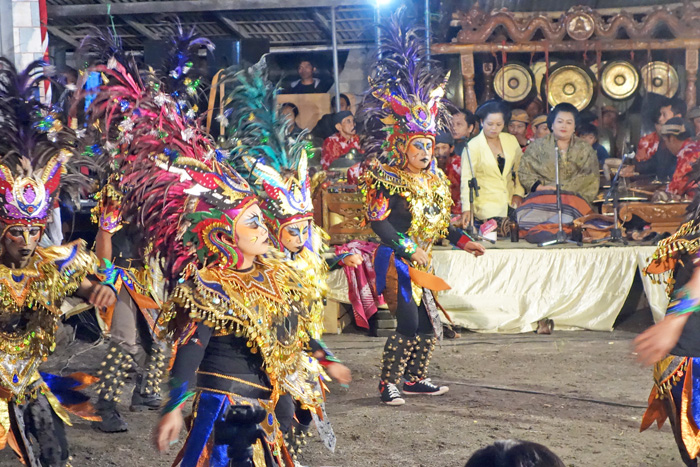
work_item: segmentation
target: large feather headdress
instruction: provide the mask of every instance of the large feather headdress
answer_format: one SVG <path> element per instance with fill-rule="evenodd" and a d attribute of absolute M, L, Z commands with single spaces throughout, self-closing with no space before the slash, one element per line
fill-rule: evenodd
<path fill-rule="evenodd" d="M 282 228 L 290 223 L 313 218 L 313 206 L 308 169 L 307 143 L 304 132 L 295 138 L 290 138 L 286 131 L 289 121 L 277 111 L 276 98 L 277 88 L 267 79 L 263 61 L 256 66 L 236 73 L 232 79 L 233 89 L 227 100 L 230 110 L 227 117 L 230 127 L 227 145 L 230 149 L 231 163 L 242 173 L 246 175 L 262 199 L 261 207 L 268 223 L 272 228 L 272 240 L 280 247 L 279 235 Z"/>
<path fill-rule="evenodd" d="M 42 86 L 51 79 L 44 73 L 48 68 L 45 63 L 38 61 L 32 63 L 24 70 L 18 71 L 10 60 L 0 57 L 0 220 L 6 227 L 10 225 L 32 225 L 45 226 L 51 209 L 56 206 L 59 194 L 63 191 L 75 205 L 78 205 L 80 192 L 90 186 L 90 179 L 80 171 L 81 167 L 96 169 L 94 162 L 82 149 L 82 145 L 74 131 L 63 125 L 60 114 L 40 101 Z"/>
<path fill-rule="evenodd" d="M 373 67 L 374 73 L 369 78 L 370 89 L 357 112 L 359 133 L 363 136 L 363 147 L 367 155 L 385 156 L 390 164 L 403 168 L 406 163 L 405 151 L 411 140 L 417 137 L 433 137 L 444 125 L 440 120 L 444 110 L 443 99 L 447 78 L 436 62 L 429 60 L 422 29 L 411 26 L 406 16 L 406 9 L 403 7 L 393 14 L 389 23 L 380 25 L 380 44 L 377 61 Z"/>
<path fill-rule="evenodd" d="M 161 66 L 154 69 L 149 67 L 146 77 L 148 84 L 156 90 L 169 94 L 175 102 L 181 114 L 191 120 L 197 118 L 200 113 L 199 105 L 205 85 L 205 79 L 200 72 L 200 68 L 197 63 L 200 50 L 205 49 L 212 53 L 214 45 L 209 39 L 198 34 L 193 26 L 189 31 L 184 30 L 179 18 L 174 19 L 174 34 L 170 40 L 167 52 Z"/>
<path fill-rule="evenodd" d="M 216 264 L 223 268 L 236 265 L 243 259 L 235 240 L 235 225 L 241 213 L 256 200 L 247 182 L 224 163 L 223 154 L 200 125 L 200 121 L 188 118 L 176 96 L 167 93 L 164 86 L 144 85 L 134 68 L 121 62 L 116 56 L 93 68 L 103 75 L 103 85 L 99 87 L 89 113 L 93 124 L 101 128 L 104 146 L 112 150 L 120 160 L 122 175 L 120 186 L 123 193 L 122 212 L 124 219 L 137 224 L 143 233 L 139 247 L 143 254 L 160 261 L 168 287 L 172 287 L 186 266 L 194 263 L 199 267 Z"/>

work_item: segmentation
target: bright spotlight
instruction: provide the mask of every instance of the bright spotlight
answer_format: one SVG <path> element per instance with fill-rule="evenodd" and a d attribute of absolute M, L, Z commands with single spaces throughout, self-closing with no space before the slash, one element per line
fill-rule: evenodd
<path fill-rule="evenodd" d="M 376 7 L 379 8 L 389 5 L 391 2 L 392 4 L 392 0 L 375 0 L 376 2 Z"/>

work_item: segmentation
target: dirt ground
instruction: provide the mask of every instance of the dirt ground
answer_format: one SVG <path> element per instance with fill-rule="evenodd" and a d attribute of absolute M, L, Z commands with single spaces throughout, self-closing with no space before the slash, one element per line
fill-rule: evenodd
<path fill-rule="evenodd" d="M 327 407 L 339 441 L 335 454 L 325 450 L 313 437 L 302 460 L 309 466 L 463 466 L 473 451 L 498 439 L 515 438 L 535 441 L 547 445 L 570 466 L 681 466 L 669 426 L 639 433 L 639 425 L 651 386 L 651 370 L 635 363 L 631 354 L 631 342 L 638 328 L 632 330 L 617 330 L 611 333 L 595 332 L 556 332 L 548 337 L 533 334 L 505 335 L 465 333 L 461 339 L 446 341 L 435 353 L 432 365 L 433 380 L 450 384 L 450 392 L 439 398 L 409 398 L 405 407 L 382 406 L 377 396 L 377 374 L 384 340 L 354 333 L 326 337 L 326 343 L 352 368 L 354 381 L 348 390 L 332 384 Z M 175 452 L 160 456 L 150 447 L 150 432 L 158 417 L 157 413 L 130 413 L 124 404 L 124 415 L 130 425 L 130 432 L 109 435 L 93 431 L 88 422 L 76 421 L 68 431 L 73 454 L 73 465 L 77 467 L 157 467 L 170 465 Z M 77 370 L 95 372 L 105 349 L 105 344 L 96 347 L 75 341 L 48 362 L 51 370 L 67 373 Z M 0 466 L 17 465 L 9 448 L 0 453 Z"/>

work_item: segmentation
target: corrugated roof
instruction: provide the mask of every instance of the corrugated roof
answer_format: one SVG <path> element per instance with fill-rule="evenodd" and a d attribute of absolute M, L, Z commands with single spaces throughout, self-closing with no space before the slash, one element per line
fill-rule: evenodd
<path fill-rule="evenodd" d="M 203 35 L 212 38 L 229 37 L 237 39 L 267 39 L 272 47 L 286 47 L 300 45 L 331 45 L 331 19 L 330 8 L 298 8 L 291 9 L 251 10 L 245 11 L 227 10 L 193 13 L 181 13 L 177 15 L 185 28 L 193 27 Z M 109 0 L 113 5 L 117 3 L 131 3 L 143 5 L 155 1 L 159 1 L 164 4 L 161 13 L 131 15 L 123 14 L 113 16 L 114 24 L 126 47 L 137 49 L 141 47 L 144 41 L 163 39 L 172 35 L 173 16 L 167 15 L 169 2 L 183 3 L 181 0 Z M 339 46 L 374 42 L 373 22 L 375 9 L 369 5 L 344 5 L 339 1 L 336 10 L 337 37 Z M 112 25 L 106 14 L 88 17 L 61 14 L 52 16 L 49 6 L 49 31 L 55 41 L 62 42 L 70 50 L 85 36 L 89 25 Z M 58 8 L 63 7 L 102 5 L 106 6 L 107 0 L 47 0 L 47 4 Z"/>

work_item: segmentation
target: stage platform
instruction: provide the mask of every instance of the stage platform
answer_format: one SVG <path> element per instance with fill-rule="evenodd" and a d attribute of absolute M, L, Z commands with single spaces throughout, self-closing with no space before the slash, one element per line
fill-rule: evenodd
<path fill-rule="evenodd" d="M 656 246 L 583 246 L 567 245 L 542 248 L 522 242 L 514 243 L 500 241 L 495 245 L 486 245 L 488 251 L 481 257 L 477 258 L 463 251 L 438 247 L 433 254 L 435 274 L 445 279 L 452 289 L 439 294 L 439 301 L 450 314 L 455 323 L 474 331 L 512 333 L 535 331 L 537 321 L 546 317 L 554 320 L 556 330 L 585 329 L 603 331 L 610 331 L 628 296 L 636 275 L 647 263 Z M 668 302 L 664 285 L 653 284 L 649 278 L 642 275 L 643 289 L 655 320 L 662 318 Z M 331 273 L 329 280 L 331 291 L 329 299 L 348 304 L 347 281 L 342 269 Z"/>

